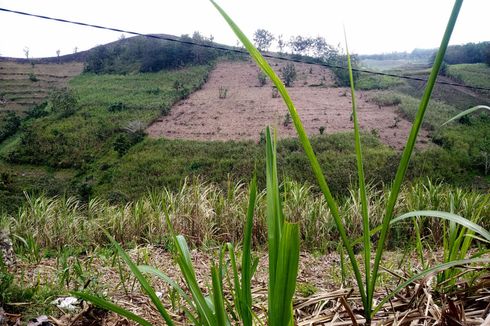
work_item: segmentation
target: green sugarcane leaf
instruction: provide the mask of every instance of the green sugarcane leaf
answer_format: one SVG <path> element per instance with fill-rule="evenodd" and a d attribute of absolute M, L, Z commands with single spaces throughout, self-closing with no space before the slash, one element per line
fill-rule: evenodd
<path fill-rule="evenodd" d="M 414 217 L 423 217 L 421 216 L 439 218 L 454 222 L 478 234 L 488 241 L 490 241 L 490 233 L 482 227 L 475 223 L 461 216 L 451 213 L 438 211 L 426 210 L 416 211 L 407 213 L 393 219 L 390 223 L 392 224 L 397 223 L 403 220 Z"/>
<path fill-rule="evenodd" d="M 400 191 L 410 160 L 428 105 L 440 68 L 443 62 L 444 56 L 453 30 L 463 2 L 463 0 L 456 0 L 453 7 L 447 26 L 438 51 L 417 112 L 404 150 L 395 176 L 381 224 L 381 233 L 378 242 L 370 280 L 368 287 L 369 298 L 373 297 L 378 274 L 379 267 L 390 227 L 390 222 L 393 216 L 394 209 L 397 202 Z"/>
<path fill-rule="evenodd" d="M 361 274 L 358 263 L 356 259 L 350 239 L 348 236 L 339 213 L 338 206 L 332 195 L 324 176 L 322 169 L 317 159 L 310 142 L 307 136 L 300 118 L 294 105 L 283 83 L 260 53 L 235 23 L 215 1 L 211 0 L 210 1 L 220 13 L 225 20 L 236 35 L 244 45 L 250 55 L 267 76 L 271 79 L 281 95 L 287 107 L 301 143 L 306 154 L 309 160 L 314 174 L 331 212 L 343 243 L 348 254 L 351 265 L 353 269 L 362 299 L 363 303 L 366 302 L 366 296 Z"/>
<path fill-rule="evenodd" d="M 216 316 L 217 326 L 226 326 L 230 325 L 229 319 L 228 319 L 225 307 L 222 288 L 222 284 L 221 273 L 220 269 L 213 265 L 211 268 L 212 281 L 213 295 L 213 300 L 215 312 Z"/>
<path fill-rule="evenodd" d="M 295 290 L 299 264 L 299 243 L 300 239 L 299 232 L 299 226 L 296 224 L 285 222 L 279 250 L 275 287 L 272 292 L 273 296 L 271 311 L 269 313 L 269 325 L 290 325 L 293 321 L 292 301 Z"/>
<path fill-rule="evenodd" d="M 173 325 L 173 321 L 158 297 L 155 292 L 141 272 L 136 265 L 129 256 L 122 248 L 112 237 L 109 233 L 104 230 L 104 232 L 112 244 L 116 249 L 119 255 L 125 262 L 128 266 L 133 274 L 139 282 L 141 286 L 147 294 L 168 325 Z"/>
<path fill-rule="evenodd" d="M 147 273 L 156 276 L 172 287 L 173 289 L 177 291 L 182 298 L 192 307 L 195 308 L 193 303 L 190 297 L 183 290 L 177 283 L 164 273 L 161 271 L 153 267 L 145 265 L 139 265 L 138 268 L 142 273 Z"/>
<path fill-rule="evenodd" d="M 449 262 L 441 264 L 431 268 L 425 270 L 413 276 L 406 281 L 401 284 L 381 300 L 379 304 L 375 308 L 370 316 L 373 317 L 382 307 L 382 306 L 402 290 L 415 281 L 436 273 L 452 268 L 456 266 L 461 266 L 471 264 L 486 264 L 490 263 L 490 258 L 479 258 L 477 259 L 467 259 Z"/>
<path fill-rule="evenodd" d="M 113 303 L 98 297 L 89 294 L 84 292 L 71 292 L 72 295 L 86 301 L 91 303 L 99 307 L 113 312 L 119 315 L 127 318 L 143 326 L 152 326 L 152 324 L 143 318 L 138 316 L 131 312 Z"/>
<path fill-rule="evenodd" d="M 461 118 L 478 110 L 485 109 L 490 111 L 490 107 L 488 106 L 483 105 L 479 105 L 474 107 L 473 107 L 462 112 L 458 114 L 442 124 L 441 126 L 443 126 L 453 121 Z"/>
<path fill-rule="evenodd" d="M 365 272 L 365 285 L 367 286 L 370 282 L 371 247 L 371 243 L 369 234 L 370 230 L 370 226 L 367 195 L 363 163 L 362 148 L 361 144 L 360 131 L 357 114 L 355 91 L 351 60 L 348 48 L 347 37 L 344 28 L 344 33 L 348 66 L 349 77 L 351 93 L 352 115 L 354 126 L 356 161 L 357 166 L 359 187 L 361 200 L 361 210 L 364 240 L 364 251 L 363 249 Z M 366 300 L 363 304 L 367 311 L 371 311 L 371 305 L 372 299 L 369 292 L 367 292 Z"/>

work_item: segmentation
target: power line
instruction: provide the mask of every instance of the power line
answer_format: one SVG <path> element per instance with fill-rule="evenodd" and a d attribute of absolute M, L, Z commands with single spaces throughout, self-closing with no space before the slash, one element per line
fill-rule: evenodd
<path fill-rule="evenodd" d="M 3 8 L 0 8 L 0 11 L 38 18 L 53 21 L 100 29 L 149 38 L 174 42 L 224 51 L 249 55 L 247 51 L 233 47 L 213 44 L 200 43 L 188 40 L 184 40 L 178 37 L 165 36 L 152 34 L 145 34 L 137 32 L 115 28 L 81 22 L 58 18 L 35 14 Z M 289 57 L 279 56 L 262 53 L 264 57 L 278 60 L 315 65 L 331 68 L 348 70 L 348 67 L 323 62 L 319 62 L 308 60 L 295 59 Z M 397 78 L 424 82 L 428 82 L 426 78 L 399 75 L 356 68 L 351 70 L 358 72 L 375 75 L 392 77 Z M 457 83 L 442 81 L 436 81 L 437 84 L 447 85 L 479 90 L 483 90 L 490 91 L 490 88 L 466 85 Z"/>

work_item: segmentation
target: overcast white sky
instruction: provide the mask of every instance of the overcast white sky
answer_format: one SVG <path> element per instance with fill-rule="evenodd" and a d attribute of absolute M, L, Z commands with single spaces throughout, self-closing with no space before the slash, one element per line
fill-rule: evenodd
<path fill-rule="evenodd" d="M 257 28 L 264 28 L 276 35 L 282 34 L 287 38 L 292 35 L 322 36 L 334 46 L 343 41 L 342 25 L 346 26 L 351 52 L 366 54 L 399 51 L 410 51 L 416 48 L 433 48 L 438 46 L 453 4 L 451 0 L 247 0 L 217 0 L 250 38 Z M 197 30 L 206 35 L 212 34 L 217 42 L 236 46 L 237 39 L 208 0 L 163 0 L 159 1 L 143 0 L 134 1 L 96 0 L 75 1 L 59 0 L 0 0 L 0 7 L 10 9 L 146 33 L 189 34 Z M 116 40 L 120 37 L 118 33 L 26 17 L 10 13 L 0 12 L 0 56 L 23 57 L 25 47 L 29 48 L 31 57 L 55 56 L 58 49 L 64 54 L 72 53 L 75 47 L 81 50 Z M 490 0 L 465 0 L 450 44 L 457 44 L 490 40 L 490 27 L 488 17 L 490 10 Z"/>

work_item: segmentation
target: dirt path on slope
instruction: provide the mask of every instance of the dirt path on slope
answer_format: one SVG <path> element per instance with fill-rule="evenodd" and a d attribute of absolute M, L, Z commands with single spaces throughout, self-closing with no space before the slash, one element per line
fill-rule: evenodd
<path fill-rule="evenodd" d="M 270 80 L 260 88 L 257 76 L 259 70 L 253 62 L 219 62 L 211 73 L 207 82 L 202 89 L 192 94 L 188 99 L 178 102 L 172 109 L 170 114 L 157 119 L 147 130 L 150 137 L 157 138 L 162 137 L 176 139 L 211 140 L 259 140 L 260 132 L 269 124 L 277 128 L 279 138 L 295 137 L 296 133 L 292 124 L 288 122 L 286 106 L 280 97 L 274 98 Z M 327 134 L 352 130 L 350 89 L 334 87 L 332 72 L 323 67 L 304 64 L 295 64 L 298 78 L 288 90 L 309 135 L 317 135 L 322 126 Z M 401 149 L 407 139 L 411 124 L 397 113 L 397 107 L 381 107 L 368 101 L 369 92 L 357 91 L 358 114 L 362 130 L 377 133 L 383 142 L 396 149 Z M 272 61 L 273 68 L 278 72 L 286 63 L 279 61 Z M 427 131 L 422 130 L 418 141 L 425 144 L 428 140 Z M 226 98 L 220 98 L 220 90 L 226 89 Z"/>

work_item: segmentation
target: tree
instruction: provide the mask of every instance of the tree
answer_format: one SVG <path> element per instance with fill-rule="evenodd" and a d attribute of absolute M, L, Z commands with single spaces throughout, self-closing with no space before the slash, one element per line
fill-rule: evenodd
<path fill-rule="evenodd" d="M 314 39 L 313 38 L 312 43 L 313 53 L 315 57 L 327 60 L 333 56 L 337 53 L 333 46 L 329 45 L 323 37 L 318 37 Z"/>
<path fill-rule="evenodd" d="M 283 39 L 283 35 L 282 34 L 277 37 L 277 42 L 280 54 L 281 53 L 283 53 L 283 49 L 285 48 L 286 44 Z"/>
<path fill-rule="evenodd" d="M 61 52 L 59 48 L 56 52 L 57 58 L 58 63 L 60 63 L 60 54 Z"/>
<path fill-rule="evenodd" d="M 29 47 L 24 47 L 23 51 L 26 58 L 27 59 L 29 59 L 29 54 L 30 50 Z"/>
<path fill-rule="evenodd" d="M 306 37 L 305 37 L 298 35 L 299 36 L 294 36 L 290 38 L 289 45 L 291 49 L 294 54 L 306 54 L 310 49 L 314 43 L 313 39 Z"/>
<path fill-rule="evenodd" d="M 254 34 L 253 40 L 257 48 L 261 51 L 265 50 L 266 51 L 269 49 L 274 39 L 275 39 L 272 33 L 264 29 L 257 29 Z"/>
<path fill-rule="evenodd" d="M 485 62 L 489 67 L 490 65 L 490 47 L 488 47 L 485 52 L 484 54 L 484 58 Z"/>

